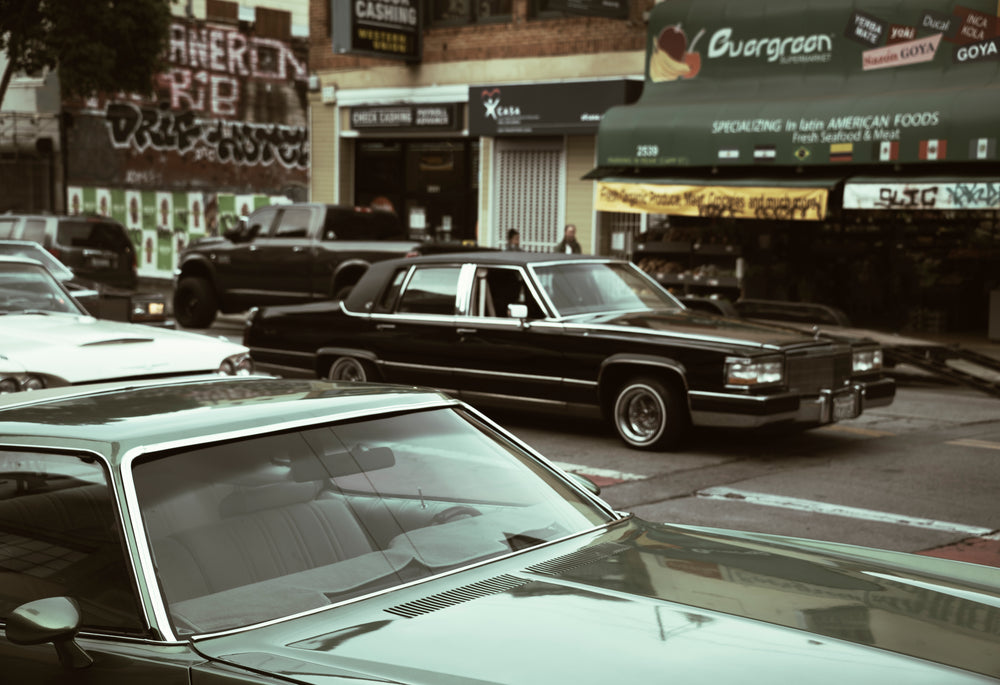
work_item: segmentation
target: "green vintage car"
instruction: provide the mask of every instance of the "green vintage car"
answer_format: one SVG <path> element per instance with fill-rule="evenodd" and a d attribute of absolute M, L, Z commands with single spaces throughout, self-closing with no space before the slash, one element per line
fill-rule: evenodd
<path fill-rule="evenodd" d="M 45 390 L 8 396 L 0 404 L 0 679 L 6 683 L 293 683 L 358 685 L 362 683 L 691 683 L 807 681 L 811 683 L 975 683 L 1000 679 L 1000 583 L 995 569 L 923 557 L 792 538 L 642 521 L 612 509 L 588 488 L 476 411 L 438 392 L 411 387 L 255 377 L 188 379 Z"/>

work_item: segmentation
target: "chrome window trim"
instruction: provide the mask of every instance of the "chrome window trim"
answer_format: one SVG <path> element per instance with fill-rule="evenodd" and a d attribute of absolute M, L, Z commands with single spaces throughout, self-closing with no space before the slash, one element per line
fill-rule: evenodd
<path fill-rule="evenodd" d="M 133 584 L 131 591 L 137 602 L 137 609 L 147 636 L 132 636 L 115 632 L 102 632 L 91 629 L 80 631 L 79 636 L 92 636 L 96 639 L 106 639 L 110 637 L 116 640 L 126 639 L 142 643 L 159 644 L 169 641 L 151 639 L 148 634 L 157 633 L 165 635 L 159 624 L 150 621 L 151 614 L 155 616 L 155 608 L 152 594 L 142 580 L 141 565 L 137 568 L 133 555 L 133 548 L 129 541 L 129 537 L 139 546 L 130 521 L 123 515 L 127 509 L 131 520 L 131 510 L 121 505 L 121 491 L 125 490 L 120 473 L 116 470 L 102 453 L 84 448 L 46 447 L 35 444 L 3 443 L 2 449 L 16 449 L 81 458 L 85 456 L 92 459 L 101 465 L 106 477 L 113 514 L 126 539 L 121 541 L 128 573 Z M 0 625 L 6 625 L 6 621 L 0 618 Z"/>

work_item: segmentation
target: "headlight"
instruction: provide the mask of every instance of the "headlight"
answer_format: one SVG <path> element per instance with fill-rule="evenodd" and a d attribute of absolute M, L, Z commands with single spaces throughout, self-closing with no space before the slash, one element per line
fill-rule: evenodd
<path fill-rule="evenodd" d="M 131 302 L 131 308 L 130 321 L 134 323 L 150 322 L 155 321 L 164 321 L 166 312 L 166 305 L 164 300 L 145 297 L 134 297 Z"/>
<path fill-rule="evenodd" d="M 243 353 L 236 355 L 230 356 L 223 361 L 217 372 L 219 375 L 234 376 L 243 376 L 252 375 L 254 371 L 253 362 L 248 353 Z"/>
<path fill-rule="evenodd" d="M 726 360 L 725 377 L 726 386 L 747 387 L 782 384 L 784 377 L 784 363 L 782 358 L 751 359 L 747 358 L 729 358 Z"/>
<path fill-rule="evenodd" d="M 855 350 L 852 356 L 852 373 L 859 374 L 870 373 L 880 371 L 883 367 L 883 353 L 882 348 Z"/>
<path fill-rule="evenodd" d="M 42 377 L 30 375 L 8 376 L 0 376 L 0 394 L 8 394 L 23 391 L 29 391 L 42 389 L 46 387 L 45 381 Z"/>

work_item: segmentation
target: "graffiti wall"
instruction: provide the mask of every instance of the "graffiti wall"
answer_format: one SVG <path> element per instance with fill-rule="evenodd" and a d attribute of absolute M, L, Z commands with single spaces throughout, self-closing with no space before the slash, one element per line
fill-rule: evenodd
<path fill-rule="evenodd" d="M 170 68 L 157 76 L 153 97 L 120 94 L 67 104 L 67 155 L 69 184 L 81 187 L 119 186 L 144 191 L 170 187 L 171 192 L 187 191 L 278 194 L 304 199 L 309 171 L 307 42 L 303 39 L 284 41 L 256 36 L 239 28 L 178 20 L 173 23 L 167 57 Z"/>
<path fill-rule="evenodd" d="M 115 219 L 126 227 L 135 246 L 139 261 L 139 275 L 153 278 L 171 278 L 181 250 L 193 241 L 208 235 L 219 235 L 258 207 L 290 201 L 286 197 L 255 194 L 212 193 L 71 186 L 68 190 L 68 213 L 101 215 Z"/>

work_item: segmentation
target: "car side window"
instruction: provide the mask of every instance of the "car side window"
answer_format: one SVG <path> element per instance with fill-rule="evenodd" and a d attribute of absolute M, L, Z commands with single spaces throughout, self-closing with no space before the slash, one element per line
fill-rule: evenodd
<path fill-rule="evenodd" d="M 36 242 L 44 245 L 48 248 L 50 241 L 46 239 L 46 223 L 44 219 L 28 219 L 25 223 L 21 239 Z"/>
<path fill-rule="evenodd" d="M 96 462 L 69 455 L 0 450 L 0 614 L 0 620 L 6 620 L 14 609 L 27 602 L 49 597 L 67 596 L 76 600 L 80 607 L 84 629 L 140 634 L 144 625 L 138 606 L 113 506 L 114 499 L 104 469 Z"/>
<path fill-rule="evenodd" d="M 0 218 L 0 239 L 7 239 L 11 238 L 16 221 L 12 219 L 6 219 Z"/>
<path fill-rule="evenodd" d="M 289 208 L 281 211 L 280 217 L 277 225 L 274 230 L 272 237 L 277 238 L 304 238 L 308 236 L 308 231 L 312 213 L 310 209 L 306 208 Z"/>
<path fill-rule="evenodd" d="M 254 239 L 267 236 L 270 232 L 272 225 L 277 214 L 277 208 L 266 208 L 255 212 L 249 217 L 246 229 L 246 234 L 249 239 Z"/>
<path fill-rule="evenodd" d="M 523 304 L 527 306 L 529 318 L 539 318 L 543 316 L 542 310 L 528 287 L 520 269 L 508 267 L 479 267 L 476 272 L 470 306 L 470 316 L 499 317 L 507 317 L 509 304 Z"/>
<path fill-rule="evenodd" d="M 461 269 L 458 265 L 445 267 L 428 267 L 416 269 L 403 292 L 399 302 L 398 313 L 415 313 L 449 315 L 455 315 L 459 276 Z"/>
<path fill-rule="evenodd" d="M 409 271 L 409 267 L 405 267 L 397 270 L 394 274 L 387 287 L 377 302 L 374 311 L 378 313 L 386 313 L 392 311 L 406 275 Z"/>

